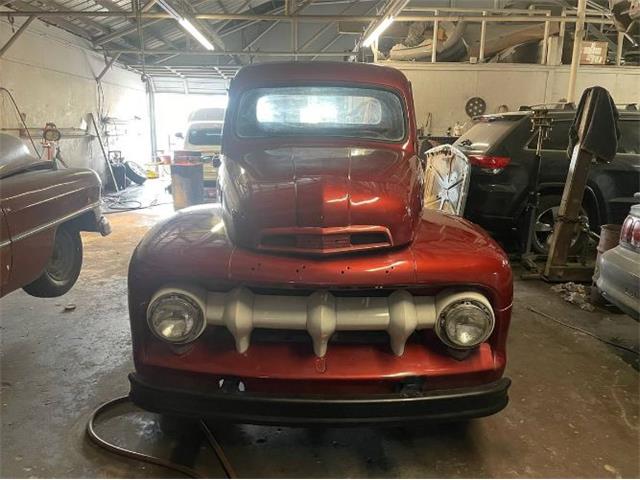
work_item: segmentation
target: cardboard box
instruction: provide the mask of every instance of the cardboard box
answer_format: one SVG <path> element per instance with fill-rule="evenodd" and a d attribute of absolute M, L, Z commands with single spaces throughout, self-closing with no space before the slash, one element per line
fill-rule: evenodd
<path fill-rule="evenodd" d="M 581 48 L 580 64 L 595 65 L 602 65 L 606 64 L 608 46 L 607 42 L 593 41 L 583 41 Z"/>

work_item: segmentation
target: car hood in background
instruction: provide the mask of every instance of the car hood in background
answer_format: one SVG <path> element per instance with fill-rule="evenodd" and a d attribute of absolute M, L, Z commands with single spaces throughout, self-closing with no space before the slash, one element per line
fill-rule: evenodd
<path fill-rule="evenodd" d="M 31 154 L 28 148 L 20 138 L 4 133 L 0 133 L 0 178 L 4 178 L 29 168 L 45 166 L 50 165 L 53 169 L 53 163 L 48 161 L 41 160 Z"/>

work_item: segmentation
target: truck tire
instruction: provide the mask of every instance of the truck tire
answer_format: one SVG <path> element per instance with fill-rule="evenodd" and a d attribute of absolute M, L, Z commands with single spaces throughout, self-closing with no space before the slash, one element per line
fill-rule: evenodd
<path fill-rule="evenodd" d="M 548 254 L 550 246 L 550 240 L 561 201 L 561 195 L 553 194 L 544 194 L 540 196 L 538 208 L 536 214 L 536 222 L 534 228 L 534 235 L 532 241 L 532 246 L 533 250 L 540 254 Z M 588 239 L 588 235 L 580 230 L 573 238 L 569 251 L 569 255 L 577 255 L 582 251 Z M 580 214 L 589 217 L 588 213 L 583 206 Z"/>
<path fill-rule="evenodd" d="M 129 161 L 124 162 L 126 172 L 126 176 L 135 183 L 139 185 L 143 185 L 147 178 L 146 174 L 143 168 L 139 164 Z"/>
<path fill-rule="evenodd" d="M 68 292 L 74 285 L 81 271 L 83 256 L 82 240 L 78 231 L 69 227 L 61 226 L 56 231 L 52 254 L 42 274 L 33 282 L 23 287 L 24 291 L 35 297 L 48 298 L 61 296 Z"/>

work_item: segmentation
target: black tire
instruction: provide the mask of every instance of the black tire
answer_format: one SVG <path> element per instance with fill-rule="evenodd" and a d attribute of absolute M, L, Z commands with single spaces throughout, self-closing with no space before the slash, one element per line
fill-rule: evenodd
<path fill-rule="evenodd" d="M 69 227 L 61 226 L 56 231 L 52 254 L 40 277 L 31 283 L 23 287 L 24 291 L 35 297 L 48 298 L 61 296 L 68 292 L 74 285 L 81 271 L 83 256 L 82 240 L 78 231 Z"/>
<path fill-rule="evenodd" d="M 534 235 L 532 241 L 532 247 L 534 251 L 540 254 L 548 254 L 550 246 L 550 239 L 559 207 L 561 202 L 561 195 L 553 194 L 540 195 L 538 208 L 536 212 L 536 221 L 534 227 Z M 576 255 L 582 252 L 588 239 L 588 235 L 584 232 L 580 231 L 574 236 L 569 252 L 570 255 Z M 583 206 L 580 214 L 589 217 L 588 213 Z"/>
<path fill-rule="evenodd" d="M 143 168 L 139 164 L 129 161 L 124 162 L 126 174 L 127 177 L 135 183 L 139 185 L 143 185 L 147 178 L 146 174 Z"/>

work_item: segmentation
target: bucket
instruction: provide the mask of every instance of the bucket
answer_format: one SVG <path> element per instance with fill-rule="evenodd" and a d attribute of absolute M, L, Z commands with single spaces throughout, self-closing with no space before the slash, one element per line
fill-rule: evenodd
<path fill-rule="evenodd" d="M 607 251 L 617 246 L 619 242 L 619 239 L 621 231 L 621 225 L 610 224 L 606 224 L 601 226 L 600 239 L 597 248 L 598 256 Z"/>
<path fill-rule="evenodd" d="M 175 163 L 171 165 L 171 178 L 174 209 L 177 210 L 190 206 L 204 203 L 203 172 L 203 163 Z"/>

